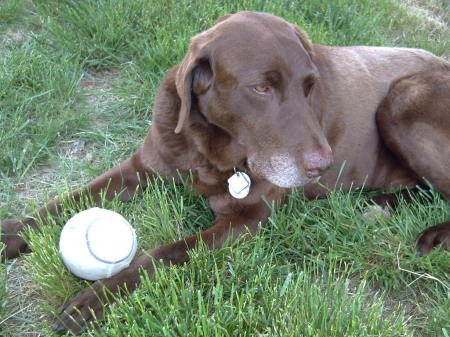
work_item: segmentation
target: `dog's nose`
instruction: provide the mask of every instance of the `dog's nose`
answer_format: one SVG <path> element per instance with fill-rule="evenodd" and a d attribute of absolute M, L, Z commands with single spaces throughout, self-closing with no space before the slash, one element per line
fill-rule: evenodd
<path fill-rule="evenodd" d="M 332 161 L 332 156 L 331 151 L 325 153 L 317 152 L 313 152 L 305 154 L 303 159 L 304 163 L 304 167 L 307 178 L 314 178 L 319 176 L 331 165 Z"/>

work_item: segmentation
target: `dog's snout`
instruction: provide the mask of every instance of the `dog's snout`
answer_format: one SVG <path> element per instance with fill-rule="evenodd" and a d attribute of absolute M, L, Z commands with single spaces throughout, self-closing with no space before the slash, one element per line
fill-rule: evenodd
<path fill-rule="evenodd" d="M 303 160 L 304 158 L 304 167 L 306 175 L 310 178 L 314 178 L 319 176 L 331 165 L 332 161 L 332 156 L 331 151 L 326 153 L 317 152 L 313 152 L 305 154 Z"/>

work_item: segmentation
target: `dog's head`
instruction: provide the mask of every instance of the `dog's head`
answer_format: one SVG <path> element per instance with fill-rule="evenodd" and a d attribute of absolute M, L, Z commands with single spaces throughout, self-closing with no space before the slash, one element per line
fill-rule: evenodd
<path fill-rule="evenodd" d="M 295 26 L 275 16 L 263 13 L 242 12 L 220 18 L 215 26 L 193 38 L 188 52 L 178 69 L 176 79 L 176 87 L 181 100 L 181 106 L 178 123 L 174 132 L 179 133 L 193 121 L 201 121 L 226 133 L 245 154 L 245 159 L 252 174 L 265 179 L 280 187 L 291 187 L 303 185 L 316 179 L 331 164 L 331 150 L 319 124 L 319 120 L 310 103 L 310 98 L 319 75 L 313 61 L 313 49 L 305 33 Z"/>

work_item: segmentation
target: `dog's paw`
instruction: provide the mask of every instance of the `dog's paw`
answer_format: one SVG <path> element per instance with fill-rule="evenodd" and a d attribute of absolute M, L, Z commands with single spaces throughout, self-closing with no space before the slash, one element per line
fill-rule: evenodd
<path fill-rule="evenodd" d="M 445 250 L 450 251 L 450 221 L 431 227 L 422 232 L 419 236 L 417 242 L 417 246 L 418 256 L 423 256 L 429 254 L 436 246 L 441 245 Z"/>
<path fill-rule="evenodd" d="M 102 319 L 103 315 L 103 305 L 105 301 L 105 298 L 103 290 L 103 284 L 100 280 L 91 285 L 91 287 L 85 289 L 80 292 L 67 303 L 64 307 L 60 309 L 61 314 L 53 328 L 54 332 L 58 334 L 63 334 L 69 331 L 74 334 L 77 335 L 81 334 L 93 321 Z"/>
<path fill-rule="evenodd" d="M 376 223 L 378 223 L 380 219 L 387 219 L 391 216 L 390 212 L 389 207 L 385 206 L 386 207 L 383 207 L 379 205 L 370 205 L 364 209 L 362 216 L 366 219 Z"/>
<path fill-rule="evenodd" d="M 34 224 L 34 220 L 30 218 L 16 218 L 12 219 L 7 219 L 2 221 L 1 226 L 1 236 L 0 240 L 6 247 L 2 255 L 2 259 L 10 259 L 16 257 L 21 253 L 29 251 L 27 245 L 23 239 L 19 235 L 20 230 L 22 229 L 24 225 L 28 225 L 33 222 Z"/>

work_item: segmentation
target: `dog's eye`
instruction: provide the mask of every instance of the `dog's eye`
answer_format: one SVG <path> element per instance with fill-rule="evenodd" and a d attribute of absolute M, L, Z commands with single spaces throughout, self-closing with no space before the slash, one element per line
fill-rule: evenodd
<path fill-rule="evenodd" d="M 254 87 L 253 88 L 253 89 L 256 93 L 261 94 L 269 94 L 271 89 L 271 87 L 269 86 L 256 86 Z"/>
<path fill-rule="evenodd" d="M 310 75 L 305 78 L 303 84 L 304 95 L 307 97 L 310 93 L 314 85 L 315 80 L 314 76 Z"/>

